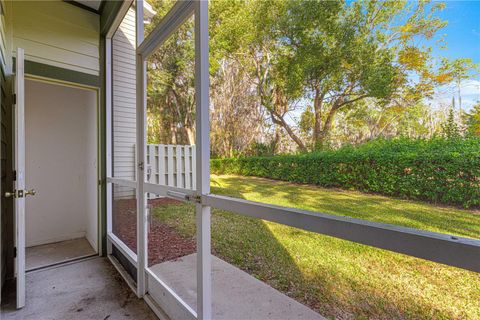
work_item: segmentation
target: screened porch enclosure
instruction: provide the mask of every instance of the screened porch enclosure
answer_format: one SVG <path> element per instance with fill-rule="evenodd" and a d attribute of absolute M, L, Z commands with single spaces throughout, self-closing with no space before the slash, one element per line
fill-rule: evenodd
<path fill-rule="evenodd" d="M 270 285 L 288 288 L 288 284 L 272 281 L 268 285 L 237 267 L 234 255 L 212 249 L 212 245 L 221 248 L 223 239 L 211 237 L 216 231 L 212 229 L 211 210 L 215 210 L 216 224 L 221 218 L 232 223 L 228 230 L 239 238 L 242 231 L 235 227 L 237 217 L 245 218 L 255 234 L 261 233 L 275 252 L 284 252 L 292 275 L 299 272 L 294 263 L 295 257 L 289 257 L 271 225 L 288 226 L 300 234 L 321 234 L 474 271 L 479 271 L 479 244 L 477 240 L 369 221 L 290 208 L 210 193 L 210 155 L 208 2 L 181 1 L 146 19 L 131 6 L 108 41 L 107 57 L 111 57 L 111 72 L 107 79 L 110 83 L 112 97 L 107 106 L 107 120 L 108 166 L 108 236 L 109 254 L 136 292 L 159 314 L 163 312 L 171 318 L 269 318 L 274 319 L 286 314 L 288 318 L 322 319 L 321 315 L 274 289 Z M 193 78 L 180 78 L 183 97 L 181 101 L 173 90 L 177 79 L 169 73 L 180 70 Z M 267 265 L 275 263 L 277 257 L 266 254 L 258 259 Z M 177 104 L 169 102 L 170 93 Z M 119 224 L 129 226 L 120 231 Z M 128 46 L 128 50 L 120 48 L 120 44 Z M 126 34 L 130 37 L 128 42 L 124 41 Z M 260 277 L 268 278 L 268 272 Z M 128 83 L 128 88 L 120 89 Z M 125 56 L 128 51 L 128 64 Z"/>
<path fill-rule="evenodd" d="M 28 44 L 24 60 L 22 47 L 13 50 L 18 65 L 14 80 L 26 74 L 27 95 L 18 90 L 13 111 L 26 104 L 26 182 L 40 185 L 39 195 L 50 195 L 44 200 L 26 198 L 8 190 L 18 204 L 26 204 L 27 211 L 42 210 L 52 215 L 27 216 L 27 237 L 10 245 L 11 251 L 23 248 L 19 255 L 10 254 L 18 287 L 8 289 L 9 303 L 2 313 L 8 320 L 23 317 L 43 317 L 145 319 L 324 319 L 333 305 L 339 313 L 343 312 L 341 304 L 335 305 L 335 299 L 351 299 L 334 284 L 339 279 L 353 292 L 362 290 L 365 305 L 369 295 L 384 303 L 381 308 L 395 308 L 381 292 L 353 286 L 356 279 L 339 276 L 342 257 L 354 258 L 367 247 L 371 264 L 363 266 L 360 261 L 351 269 L 368 274 L 372 264 L 387 276 L 397 266 L 400 273 L 410 267 L 408 258 L 420 260 L 421 271 L 413 263 L 408 275 L 429 272 L 437 264 L 457 272 L 470 272 L 468 279 L 475 279 L 480 271 L 480 240 L 398 224 L 387 224 L 369 217 L 362 219 L 347 215 L 293 207 L 292 203 L 307 202 L 306 193 L 317 195 L 308 186 L 264 179 L 211 174 L 212 113 L 219 103 L 212 101 L 212 86 L 225 88 L 224 94 L 236 104 L 235 87 L 242 85 L 251 90 L 252 83 L 211 83 L 213 55 L 211 51 L 209 11 L 213 2 L 192 0 L 150 3 L 145 0 L 111 1 L 57 1 L 56 5 L 70 13 L 74 32 L 54 25 L 60 20 L 50 16 L 53 25 L 46 23 L 40 30 L 58 30 L 47 51 L 36 50 L 36 38 L 24 39 L 25 34 L 39 35 L 28 22 L 36 10 L 22 2 L 13 7 L 19 12 L 26 12 L 25 16 L 11 23 L 16 44 Z M 57 239 L 74 241 L 75 258 L 70 257 L 71 250 L 55 249 L 61 259 L 29 267 L 28 260 L 42 260 Z M 21 61 L 25 61 L 32 73 L 54 66 L 58 79 L 25 73 Z M 352 204 L 351 211 L 358 209 L 357 199 L 342 193 L 337 200 Z M 428 303 L 416 301 L 405 291 L 405 301 L 420 309 Z M 56 60 L 54 54 L 63 42 L 72 46 L 60 49 L 70 54 Z M 339 260 L 318 261 L 329 252 L 334 250 Z M 29 151 L 43 151 L 42 167 L 38 165 L 39 158 L 29 156 Z M 48 16 L 48 10 L 59 10 L 49 1 L 41 13 Z M 34 253 L 24 248 L 36 245 L 46 245 Z M 386 253 L 391 261 L 384 262 L 377 257 Z M 26 273 L 21 261 L 22 255 L 27 257 Z M 324 204 L 324 198 L 318 196 L 314 202 Z M 315 242 L 324 244 L 319 254 Z M 35 109 L 28 102 L 34 102 L 42 107 Z M 29 191 L 26 184 L 18 190 Z M 67 190 L 76 197 L 66 197 Z M 430 286 L 427 278 L 422 285 Z"/>

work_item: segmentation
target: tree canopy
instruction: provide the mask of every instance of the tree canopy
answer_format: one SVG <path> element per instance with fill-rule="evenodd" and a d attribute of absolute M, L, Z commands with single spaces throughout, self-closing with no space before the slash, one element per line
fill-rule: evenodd
<path fill-rule="evenodd" d="M 252 146 L 269 145 L 273 153 L 320 149 L 334 144 L 369 140 L 379 136 L 398 135 L 424 136 L 436 134 L 447 115 L 446 111 L 440 120 L 432 120 L 438 116 L 425 105 L 425 99 L 433 96 L 437 87 L 469 78 L 476 66 L 471 59 L 433 59 L 431 40 L 441 38 L 441 30 L 448 23 L 440 19 L 438 13 L 445 7 L 441 2 L 381 1 L 372 0 L 355 2 L 337 1 L 265 0 L 216 0 L 210 2 L 209 16 L 210 46 L 212 152 L 220 157 L 252 153 Z M 193 23 L 189 20 L 149 61 L 149 108 L 152 116 L 149 124 L 151 140 L 174 141 L 178 143 L 192 143 L 194 112 L 194 58 Z M 172 1 L 157 0 L 153 3 L 156 10 L 163 14 L 171 5 Z M 161 128 L 172 128 L 177 136 L 168 138 Z M 350 134 L 354 128 L 363 128 L 361 133 Z M 356 136 L 355 141 L 348 137 L 338 139 L 340 135 Z"/>

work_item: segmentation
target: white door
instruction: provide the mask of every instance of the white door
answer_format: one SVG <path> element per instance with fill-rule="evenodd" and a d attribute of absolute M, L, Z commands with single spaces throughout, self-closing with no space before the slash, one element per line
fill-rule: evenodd
<path fill-rule="evenodd" d="M 25 105 L 24 82 L 24 50 L 18 47 L 16 57 L 16 65 L 14 107 L 14 168 L 15 172 L 14 177 L 14 188 L 13 192 L 6 192 L 5 197 L 14 197 L 15 225 L 15 265 L 16 287 L 16 302 L 17 308 L 22 308 L 25 304 L 25 197 L 36 193 L 32 190 L 25 190 Z"/>

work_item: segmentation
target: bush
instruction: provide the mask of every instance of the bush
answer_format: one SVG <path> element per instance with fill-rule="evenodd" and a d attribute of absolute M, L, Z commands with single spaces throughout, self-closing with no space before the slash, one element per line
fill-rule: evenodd
<path fill-rule="evenodd" d="M 426 200 L 431 202 L 462 206 L 467 207 L 480 207 L 480 138 L 446 140 L 442 139 L 424 140 L 398 139 L 373 141 L 357 147 L 344 147 L 335 151 L 325 151 L 299 155 L 287 155 L 268 157 L 256 157 L 217 159 L 211 160 L 211 169 L 214 174 L 235 174 L 262 177 L 300 183 L 314 184 L 326 187 L 335 187 L 376 193 L 410 199 Z"/>

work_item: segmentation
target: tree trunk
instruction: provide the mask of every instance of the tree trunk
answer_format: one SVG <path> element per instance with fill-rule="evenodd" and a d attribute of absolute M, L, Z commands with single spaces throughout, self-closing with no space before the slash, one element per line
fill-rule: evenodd
<path fill-rule="evenodd" d="M 272 151 L 273 155 L 278 154 L 280 142 L 281 136 L 281 129 L 278 127 L 275 128 L 275 133 L 274 140 L 272 146 Z"/>
<path fill-rule="evenodd" d="M 327 124 L 326 122 L 322 127 L 323 104 L 323 100 L 325 97 L 325 93 L 320 90 L 320 87 L 315 87 L 315 96 L 313 101 L 314 121 L 315 121 L 313 129 L 313 145 L 315 150 L 323 148 L 328 132 L 325 132 L 325 130 L 329 131 L 331 127 L 331 123 L 332 119 L 327 119 L 330 123 L 330 128 L 326 129 L 325 127 Z M 333 118 L 333 115 L 327 115 Z"/>
<path fill-rule="evenodd" d="M 322 147 L 321 139 L 322 131 L 322 111 L 324 94 L 320 92 L 320 88 L 316 87 L 318 88 L 315 88 L 314 107 L 314 126 L 313 135 L 314 149 L 318 149 Z"/>
<path fill-rule="evenodd" d="M 331 131 L 334 117 L 338 109 L 339 108 L 334 105 L 331 109 L 327 116 L 327 118 L 319 135 L 317 140 L 315 142 L 315 149 L 319 149 L 324 148 Z"/>
<path fill-rule="evenodd" d="M 271 116 L 273 123 L 279 125 L 284 128 L 292 139 L 298 146 L 302 152 L 307 152 L 307 148 L 306 147 L 299 137 L 294 133 L 292 129 L 281 116 L 277 115 L 274 111 L 270 111 Z"/>
<path fill-rule="evenodd" d="M 187 144 L 190 145 L 194 145 L 195 143 L 195 135 L 194 130 L 190 127 L 186 126 L 185 129 L 187 140 Z"/>

